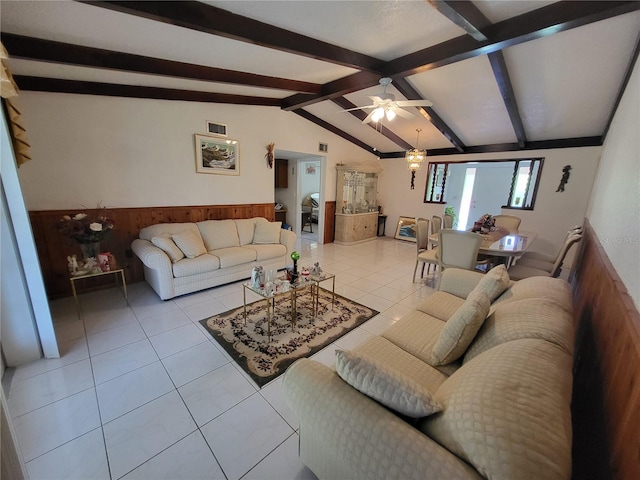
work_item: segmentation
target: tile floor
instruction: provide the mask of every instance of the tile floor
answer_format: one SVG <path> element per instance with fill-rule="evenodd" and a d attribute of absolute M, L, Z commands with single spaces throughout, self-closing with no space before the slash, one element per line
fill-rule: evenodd
<path fill-rule="evenodd" d="M 236 283 L 162 302 L 145 282 L 130 285 L 130 307 L 116 288 L 80 295 L 84 320 L 78 320 L 72 298 L 53 301 L 51 305 L 62 358 L 41 360 L 6 372 L 2 383 L 30 479 L 300 479 L 316 477 L 298 460 L 298 423 L 295 415 L 287 406 L 280 377 L 259 389 L 201 326 L 197 321 L 243 304 L 240 284 Z M 393 323 L 433 291 L 429 285 L 412 282 L 416 245 L 384 237 L 358 246 L 320 245 L 302 237 L 296 245 L 302 256 L 301 266 L 318 260 L 326 271 L 336 273 L 336 292 L 382 312 L 314 356 L 318 361 L 332 366 L 335 347 L 349 349 Z"/>

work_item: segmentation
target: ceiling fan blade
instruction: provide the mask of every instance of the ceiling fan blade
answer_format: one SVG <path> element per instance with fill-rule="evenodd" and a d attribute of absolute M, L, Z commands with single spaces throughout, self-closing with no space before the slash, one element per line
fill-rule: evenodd
<path fill-rule="evenodd" d="M 401 107 L 408 107 L 427 106 L 431 106 L 434 104 L 433 103 L 427 100 L 409 100 L 405 101 L 396 101 L 396 104 Z"/>
<path fill-rule="evenodd" d="M 376 106 L 374 105 L 370 105 L 366 106 L 358 107 L 342 110 L 339 112 L 347 112 L 364 109 L 376 108 Z"/>
<path fill-rule="evenodd" d="M 401 108 L 396 107 L 392 109 L 396 114 L 404 118 L 408 119 L 412 119 L 416 117 L 415 115 Z"/>
<path fill-rule="evenodd" d="M 368 96 L 373 102 L 375 105 L 384 103 L 384 99 L 378 96 Z"/>
<path fill-rule="evenodd" d="M 361 123 L 365 124 L 370 122 L 371 120 L 372 122 L 372 118 L 375 112 L 375 110 L 374 110 L 369 113 L 369 114 Z"/>

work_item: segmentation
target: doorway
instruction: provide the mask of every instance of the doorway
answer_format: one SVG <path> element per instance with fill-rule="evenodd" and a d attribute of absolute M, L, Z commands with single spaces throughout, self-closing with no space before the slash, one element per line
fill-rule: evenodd
<path fill-rule="evenodd" d="M 317 243 L 324 243 L 324 174 L 326 162 L 326 157 L 298 152 L 275 150 L 275 159 L 287 159 L 287 188 L 275 188 L 275 202 L 281 204 L 286 211 L 286 222 L 298 237 Z"/>

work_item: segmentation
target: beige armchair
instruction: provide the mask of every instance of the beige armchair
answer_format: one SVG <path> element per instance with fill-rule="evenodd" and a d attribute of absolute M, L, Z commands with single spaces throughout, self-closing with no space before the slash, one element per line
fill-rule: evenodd
<path fill-rule="evenodd" d="M 428 265 L 427 274 L 428 274 L 432 265 L 437 266 L 438 264 L 438 248 L 427 249 L 429 233 L 429 220 L 424 218 L 416 218 L 416 235 L 417 253 L 416 262 L 413 275 L 413 282 L 415 282 L 418 265 L 422 262 L 421 276 L 421 280 L 424 276 L 424 271 L 425 265 Z"/>
<path fill-rule="evenodd" d="M 442 229 L 439 234 L 439 254 L 438 263 L 440 270 L 440 277 L 445 268 L 453 267 L 471 270 L 475 270 L 478 260 L 478 252 L 482 242 L 482 236 L 471 232 L 458 231 L 451 229 Z"/>
<path fill-rule="evenodd" d="M 523 264 L 519 259 L 514 266 L 509 268 L 508 272 L 511 279 L 518 280 L 535 276 L 556 277 L 560 275 L 562 264 L 568 252 L 573 245 L 581 240 L 582 234 L 570 234 L 566 239 L 564 244 L 558 253 L 553 263 L 550 264 L 542 260 L 531 260 L 527 265 L 527 260 Z"/>
<path fill-rule="evenodd" d="M 519 217 L 510 215 L 496 215 L 492 217 L 495 221 L 495 226 L 508 230 L 511 233 L 517 233 L 521 222 L 521 220 Z"/>

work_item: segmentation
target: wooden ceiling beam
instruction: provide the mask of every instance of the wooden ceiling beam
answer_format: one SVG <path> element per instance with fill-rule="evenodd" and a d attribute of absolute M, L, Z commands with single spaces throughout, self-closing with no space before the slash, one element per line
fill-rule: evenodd
<path fill-rule="evenodd" d="M 616 1 L 582 1 L 564 0 L 487 27 L 483 30 L 489 39 L 480 43 L 467 34 L 387 62 L 383 67 L 386 76 L 397 78 L 404 77 L 486 54 L 536 39 L 605 19 L 635 11 L 640 9 L 640 2 L 636 0 Z M 284 108 L 290 110 L 343 95 L 359 89 L 354 85 L 348 93 L 335 87 L 346 82 L 357 83 L 360 72 L 323 85 L 321 95 L 296 95 L 283 99 Z M 373 86 L 364 82 L 360 89 Z"/>
<path fill-rule="evenodd" d="M 165 100 L 174 100 L 230 104 L 267 106 L 280 107 L 279 99 L 207 92 L 142 86 L 138 86 L 104 83 L 15 75 L 14 78 L 18 86 L 22 90 L 94 95 Z"/>
<path fill-rule="evenodd" d="M 224 83 L 309 93 L 320 93 L 322 85 L 312 83 L 254 74 L 149 57 L 29 37 L 6 33 L 2 33 L 2 42 L 12 57 L 49 62 L 126 71 Z"/>
<path fill-rule="evenodd" d="M 354 144 L 370 153 L 377 155 L 379 152 L 374 148 L 366 144 L 355 137 L 343 131 L 303 109 L 299 109 L 292 112 L 329 131 Z"/>
<path fill-rule="evenodd" d="M 422 116 L 434 125 L 449 141 L 460 154 L 465 151 L 465 145 L 457 135 L 436 112 L 432 107 L 416 107 Z M 399 78 L 394 80 L 394 85 L 399 92 L 409 100 L 424 100 L 421 94 L 404 78 Z"/>
<path fill-rule="evenodd" d="M 303 56 L 356 69 L 381 73 L 379 69 L 383 62 L 379 59 L 268 24 L 197 1 L 104 1 L 76 0 L 83 3 L 190 29 L 289 53 Z"/>
<path fill-rule="evenodd" d="M 472 37 L 477 41 L 484 41 L 488 39 L 482 31 L 483 28 L 491 24 L 491 23 L 470 0 L 427 0 L 429 3 L 448 19 L 463 29 Z"/>
<path fill-rule="evenodd" d="M 397 135 L 387 127 L 378 129 L 377 125 L 373 122 L 366 124 L 393 142 L 400 147 L 409 150 L 414 148 L 413 146 Z M 357 106 L 344 97 L 339 97 L 331 100 L 337 105 L 346 110 L 356 108 Z M 362 121 L 369 115 L 363 111 L 359 109 L 350 111 L 349 113 Z"/>

